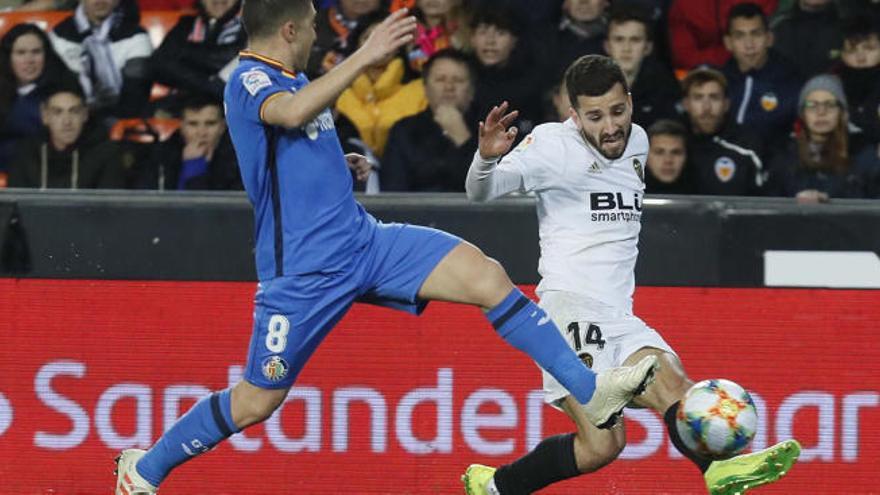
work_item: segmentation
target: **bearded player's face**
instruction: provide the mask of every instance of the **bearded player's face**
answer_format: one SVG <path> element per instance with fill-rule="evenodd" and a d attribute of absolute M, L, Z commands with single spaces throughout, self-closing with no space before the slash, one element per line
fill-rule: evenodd
<path fill-rule="evenodd" d="M 631 131 L 632 105 L 631 97 L 619 82 L 603 95 L 595 96 L 578 95 L 576 107 L 570 110 L 572 117 L 585 140 L 608 159 L 617 159 L 622 155 L 626 147 Z"/>

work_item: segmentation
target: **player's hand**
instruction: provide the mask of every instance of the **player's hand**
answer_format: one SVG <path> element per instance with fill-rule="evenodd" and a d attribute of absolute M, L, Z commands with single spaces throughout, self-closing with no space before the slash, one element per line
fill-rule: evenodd
<path fill-rule="evenodd" d="M 346 161 L 349 168 L 354 171 L 357 179 L 358 180 L 363 182 L 367 180 L 372 170 L 372 165 L 368 159 L 364 156 L 356 153 L 350 153 L 345 155 Z"/>
<path fill-rule="evenodd" d="M 519 112 L 515 110 L 508 112 L 508 102 L 504 101 L 500 106 L 495 106 L 488 114 L 485 120 L 479 124 L 478 148 L 481 157 L 486 160 L 493 160 L 507 153 L 510 149 L 517 134 L 517 127 L 510 126 L 517 116 Z"/>
<path fill-rule="evenodd" d="M 374 29 L 367 40 L 358 50 L 363 56 L 367 66 L 376 64 L 395 52 L 402 46 L 413 41 L 417 25 L 415 16 L 408 15 L 407 8 L 402 8 L 391 14 Z"/>

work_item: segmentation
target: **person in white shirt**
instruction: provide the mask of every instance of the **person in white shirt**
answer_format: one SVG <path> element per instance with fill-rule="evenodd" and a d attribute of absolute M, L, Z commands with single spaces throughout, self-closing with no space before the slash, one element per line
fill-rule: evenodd
<path fill-rule="evenodd" d="M 511 193 L 535 193 L 537 207 L 541 254 L 539 269 L 542 279 L 537 289 L 541 304 L 581 359 L 595 371 L 632 363 L 653 354 L 661 365 L 655 384 L 631 403 L 663 414 L 672 443 L 703 472 L 710 493 L 738 493 L 779 479 L 794 464 L 800 449 L 795 441 L 786 441 L 758 453 L 713 462 L 688 449 L 678 435 L 675 418 L 680 401 L 692 384 L 674 351 L 659 334 L 631 312 L 644 188 L 644 177 L 649 145 L 645 130 L 631 122 L 633 105 L 624 73 L 611 58 L 591 54 L 574 61 L 564 76 L 571 106 L 569 120 L 539 125 L 509 154 L 517 129 L 510 126 L 518 114 L 505 102 L 491 110 L 479 127 L 479 145 L 466 180 L 467 196 L 474 201 L 487 201 Z M 529 453 L 514 462 L 495 469 L 474 463 L 462 477 L 468 494 L 509 495 L 531 493 L 556 482 L 597 470 L 616 459 L 626 444 L 624 426 L 601 431 L 589 423 L 561 385 L 542 370 L 546 402 L 564 411 L 575 422 L 578 432 L 546 438 Z"/>

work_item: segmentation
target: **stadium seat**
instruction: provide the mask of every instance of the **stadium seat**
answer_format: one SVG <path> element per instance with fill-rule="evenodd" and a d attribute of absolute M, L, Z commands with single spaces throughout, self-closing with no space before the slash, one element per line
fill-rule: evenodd
<path fill-rule="evenodd" d="M 194 11 L 145 11 L 141 13 L 141 25 L 148 33 L 154 48 L 158 48 L 165 36 L 174 26 L 182 15 L 186 15 L 194 13 Z"/>
<path fill-rule="evenodd" d="M 0 37 L 12 27 L 20 23 L 34 23 L 48 32 L 67 17 L 71 15 L 73 11 L 35 11 L 33 12 L 16 12 L 0 13 Z M 172 29 L 182 15 L 190 14 L 195 11 L 143 11 L 141 15 L 141 25 L 148 33 L 154 48 L 159 46 L 167 33 Z"/>
<path fill-rule="evenodd" d="M 404 7 L 411 10 L 416 7 L 416 0 L 392 0 L 389 10 L 390 12 L 394 12 Z"/>
<path fill-rule="evenodd" d="M 110 132 L 110 139 L 114 141 L 124 141 L 145 144 L 150 144 L 167 140 L 180 126 L 180 121 L 176 119 L 149 118 L 149 119 L 138 118 L 119 120 L 112 128 Z"/>
<path fill-rule="evenodd" d="M 0 36 L 4 35 L 6 32 L 14 26 L 21 23 L 30 23 L 35 24 L 44 30 L 48 31 L 50 30 L 68 16 L 72 14 L 70 11 L 34 11 L 30 12 L 14 12 L 0 13 Z"/>

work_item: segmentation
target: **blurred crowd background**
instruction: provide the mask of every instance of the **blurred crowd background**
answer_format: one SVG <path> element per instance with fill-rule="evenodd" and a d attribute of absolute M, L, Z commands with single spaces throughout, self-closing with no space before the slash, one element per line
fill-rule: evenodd
<path fill-rule="evenodd" d="M 317 0 L 317 37 L 306 72 L 310 80 L 321 76 L 353 52 L 389 12 L 407 6 L 420 19 L 415 42 L 363 73 L 340 97 L 333 108 L 342 149 L 367 155 L 374 167 L 366 182 L 356 181 L 356 189 L 372 194 L 390 191 L 463 192 L 465 175 L 475 152 L 477 124 L 492 106 L 507 100 L 519 113 L 519 136 L 525 136 L 537 124 L 568 119 L 570 107 L 562 75 L 569 64 L 583 54 L 605 54 L 617 60 L 628 80 L 633 100 L 633 121 L 647 130 L 652 143 L 645 176 L 647 193 L 794 197 L 801 202 L 824 202 L 834 198 L 880 198 L 880 0 L 396 0 Z M 234 190 L 243 187 L 223 116 L 222 89 L 248 39 L 239 17 L 240 0 L 0 0 L 0 187 L 85 189 Z"/>

